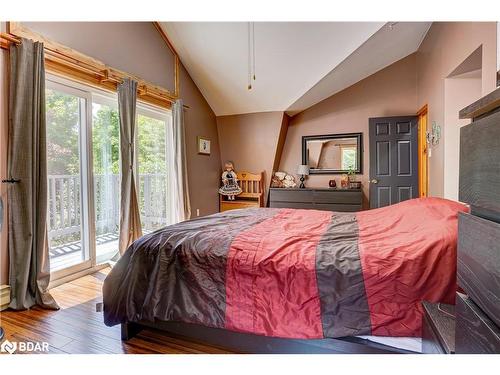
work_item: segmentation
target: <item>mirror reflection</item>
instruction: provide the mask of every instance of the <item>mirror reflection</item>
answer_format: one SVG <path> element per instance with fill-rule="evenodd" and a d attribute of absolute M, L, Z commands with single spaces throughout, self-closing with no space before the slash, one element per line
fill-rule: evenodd
<path fill-rule="evenodd" d="M 308 165 L 312 174 L 317 173 L 345 173 L 350 170 L 354 170 L 357 173 L 361 173 L 361 145 L 361 133 L 345 135 L 336 135 L 314 136 L 303 137 L 303 163 Z"/>

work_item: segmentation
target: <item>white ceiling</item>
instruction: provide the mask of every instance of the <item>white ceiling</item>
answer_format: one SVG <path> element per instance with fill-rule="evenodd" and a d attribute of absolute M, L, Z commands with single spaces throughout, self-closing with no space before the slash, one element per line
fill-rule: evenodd
<path fill-rule="evenodd" d="M 421 43 L 432 23 L 428 22 L 400 22 L 388 24 L 379 30 L 353 53 L 333 69 L 295 102 L 287 108 L 286 112 L 290 115 L 298 113 L 369 76 L 416 51 Z"/>
<path fill-rule="evenodd" d="M 397 23 L 391 30 L 381 22 L 255 22 L 256 76 L 252 90 L 247 90 L 248 70 L 248 23 L 202 22 L 163 22 L 162 26 L 176 49 L 184 65 L 217 116 L 235 114 L 271 111 L 286 111 L 291 114 L 297 113 L 415 51 L 431 23 Z"/>

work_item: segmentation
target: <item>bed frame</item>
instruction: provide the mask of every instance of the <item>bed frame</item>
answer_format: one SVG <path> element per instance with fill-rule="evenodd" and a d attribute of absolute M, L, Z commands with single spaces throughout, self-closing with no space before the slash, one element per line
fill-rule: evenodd
<path fill-rule="evenodd" d="M 223 329 L 213 328 L 187 323 L 159 320 L 155 322 L 125 323 L 121 324 L 121 340 L 128 340 L 136 335 L 144 328 L 158 329 L 172 335 L 227 349 L 239 353 L 264 354 L 417 354 L 410 351 L 381 344 L 357 337 L 350 337 L 334 339 L 288 339 L 256 335 L 230 331 Z"/>
<path fill-rule="evenodd" d="M 354 337 L 330 339 L 305 340 L 268 337 L 251 334 L 247 334 L 193 324 L 174 322 L 157 321 L 153 322 L 125 323 L 121 326 L 122 340 L 128 340 L 145 327 L 163 330 L 173 335 L 181 336 L 208 344 L 229 349 L 236 352 L 261 354 L 268 353 L 278 354 L 287 353 L 295 354 L 318 353 L 341 354 L 379 354 L 412 353 L 412 352 Z M 499 162 L 500 151 L 483 149 L 475 155 L 482 159 L 481 168 L 466 160 L 460 160 L 460 199 L 471 204 L 473 214 L 485 217 L 492 221 L 492 217 L 500 219 L 500 188 L 500 181 L 498 177 L 498 165 L 491 165 Z M 500 122 L 500 88 L 494 92 L 463 109 L 460 114 L 461 118 L 471 117 L 475 120 L 496 113 L 496 121 Z M 462 148 L 466 146 L 470 147 L 471 137 L 461 137 Z M 500 126 L 497 126 L 494 134 L 488 134 L 492 137 L 500 138 Z M 476 204 L 476 200 L 480 200 L 480 204 Z"/>

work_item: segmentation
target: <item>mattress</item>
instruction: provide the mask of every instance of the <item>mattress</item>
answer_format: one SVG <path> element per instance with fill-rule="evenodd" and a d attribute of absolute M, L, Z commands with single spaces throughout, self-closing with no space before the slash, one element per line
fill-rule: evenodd
<path fill-rule="evenodd" d="M 363 335 L 361 336 L 355 336 L 357 337 L 385 345 L 418 353 L 422 353 L 422 339 L 419 337 L 397 337 L 377 336 L 373 336 Z"/>

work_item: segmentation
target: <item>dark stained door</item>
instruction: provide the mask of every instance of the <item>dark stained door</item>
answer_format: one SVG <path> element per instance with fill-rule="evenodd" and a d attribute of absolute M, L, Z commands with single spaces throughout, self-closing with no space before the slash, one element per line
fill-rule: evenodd
<path fill-rule="evenodd" d="M 369 118 L 370 165 L 370 208 L 382 207 L 396 203 L 419 196 L 418 173 L 418 116 L 405 116 L 401 117 Z"/>

